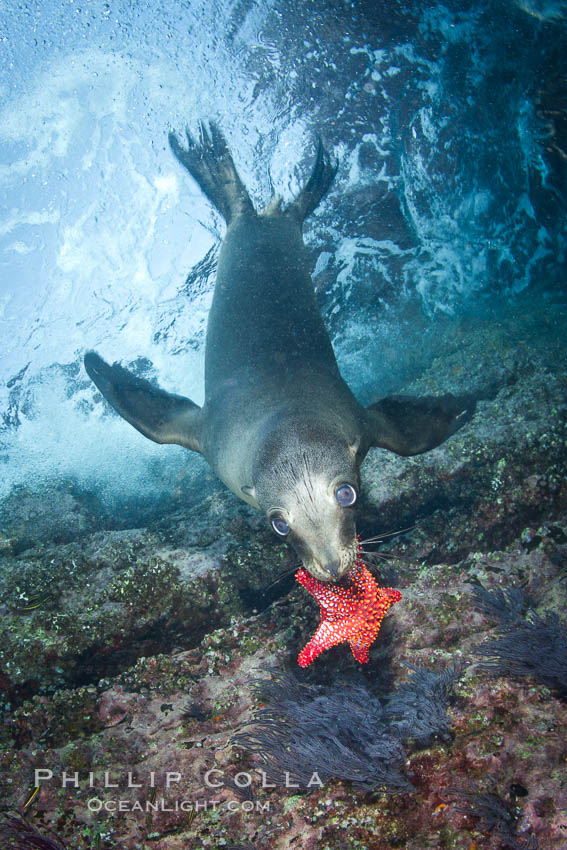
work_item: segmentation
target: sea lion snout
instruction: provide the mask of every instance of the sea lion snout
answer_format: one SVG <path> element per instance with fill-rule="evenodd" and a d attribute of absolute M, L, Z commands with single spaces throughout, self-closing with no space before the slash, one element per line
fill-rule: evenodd
<path fill-rule="evenodd" d="M 347 575 L 351 570 L 355 563 L 356 541 L 354 538 L 352 548 L 342 552 L 338 555 L 333 556 L 326 558 L 322 557 L 304 558 L 302 564 L 304 568 L 316 578 L 324 582 L 336 582 Z"/>
<path fill-rule="evenodd" d="M 341 567 L 341 563 L 337 561 L 328 564 L 322 565 L 314 561 L 309 562 L 303 562 L 302 565 L 309 573 L 322 582 L 336 582 L 349 573 L 351 568 L 347 568 Z"/>
<path fill-rule="evenodd" d="M 304 569 L 322 582 L 336 582 L 349 574 L 356 562 L 357 544 L 354 522 L 340 523 L 334 518 L 335 525 L 328 523 L 325 527 L 325 518 L 323 514 L 317 534 L 313 529 L 311 535 L 306 529 L 302 535 L 297 534 L 289 541 L 301 559 Z"/>
<path fill-rule="evenodd" d="M 339 578 L 340 574 L 340 568 L 341 566 L 340 561 L 334 561 L 328 563 L 323 567 L 324 571 L 328 572 L 335 580 Z"/>

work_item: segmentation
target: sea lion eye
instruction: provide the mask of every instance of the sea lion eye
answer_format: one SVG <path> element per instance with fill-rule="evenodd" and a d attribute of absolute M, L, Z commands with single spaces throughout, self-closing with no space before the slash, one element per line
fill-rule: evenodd
<path fill-rule="evenodd" d="M 274 517 L 271 521 L 272 526 L 274 530 L 278 535 L 282 536 L 286 536 L 290 533 L 290 528 L 283 518 L 279 517 Z"/>
<path fill-rule="evenodd" d="M 335 494 L 338 504 L 342 507 L 347 507 L 351 506 L 356 502 L 357 494 L 354 488 L 349 484 L 343 484 L 336 489 Z"/>

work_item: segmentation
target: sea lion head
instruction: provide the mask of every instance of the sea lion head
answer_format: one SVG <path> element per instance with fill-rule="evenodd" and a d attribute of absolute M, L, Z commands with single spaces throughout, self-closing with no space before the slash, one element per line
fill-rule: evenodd
<path fill-rule="evenodd" d="M 286 435 L 278 434 L 264 446 L 256 461 L 255 497 L 277 535 L 291 544 L 300 558 L 305 569 L 318 579 L 325 582 L 336 581 L 350 572 L 355 563 L 357 551 L 355 516 L 355 506 L 359 491 L 359 475 L 356 455 L 358 444 L 356 440 L 349 441 L 341 432 L 315 422 L 304 422 Z"/>

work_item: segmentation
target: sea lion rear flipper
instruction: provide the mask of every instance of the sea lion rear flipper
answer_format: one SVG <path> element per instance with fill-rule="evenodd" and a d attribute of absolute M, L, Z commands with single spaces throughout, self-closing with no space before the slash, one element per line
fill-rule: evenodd
<path fill-rule="evenodd" d="M 385 398 L 367 408 L 369 436 L 370 445 L 385 448 L 400 455 L 409 456 L 428 451 L 443 442 L 471 418 L 475 409 L 475 399 L 472 395 L 458 396 L 449 394 L 442 396 L 428 396 L 424 397 L 396 396 Z"/>
<path fill-rule="evenodd" d="M 166 392 L 148 381 L 138 377 L 116 363 L 111 366 L 92 350 L 85 355 L 84 362 L 86 371 L 102 394 L 118 413 L 144 435 L 155 442 L 177 444 L 195 451 L 201 451 L 201 408 L 189 399 Z"/>
<path fill-rule="evenodd" d="M 329 188 L 336 174 L 338 167 L 338 163 L 332 163 L 328 152 L 323 145 L 321 138 L 319 138 L 315 164 L 310 179 L 297 197 L 285 210 L 285 215 L 292 215 L 301 223 L 314 211 Z"/>
<path fill-rule="evenodd" d="M 173 132 L 168 134 L 169 143 L 173 153 L 178 160 L 189 172 L 207 197 L 223 216 L 227 224 L 236 216 L 245 213 L 255 214 L 254 208 L 244 185 L 237 172 L 225 139 L 218 127 L 211 121 L 208 130 L 204 123 L 200 121 L 198 144 L 186 128 L 187 148 L 183 148 Z"/>

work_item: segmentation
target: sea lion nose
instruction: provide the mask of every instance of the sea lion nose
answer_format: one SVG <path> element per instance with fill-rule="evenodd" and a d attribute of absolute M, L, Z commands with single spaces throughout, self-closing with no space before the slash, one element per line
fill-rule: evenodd
<path fill-rule="evenodd" d="M 340 560 L 329 562 L 324 565 L 325 571 L 331 575 L 335 579 L 339 579 L 340 567 Z"/>

